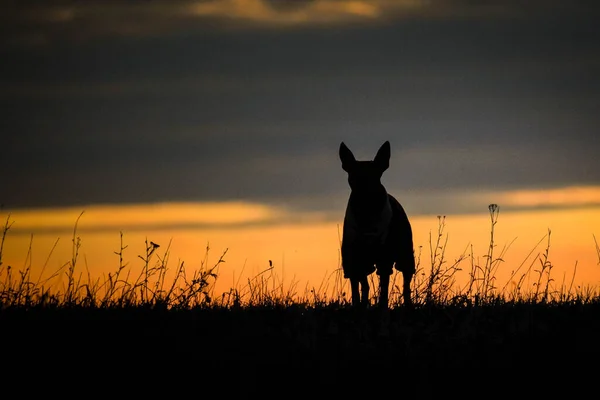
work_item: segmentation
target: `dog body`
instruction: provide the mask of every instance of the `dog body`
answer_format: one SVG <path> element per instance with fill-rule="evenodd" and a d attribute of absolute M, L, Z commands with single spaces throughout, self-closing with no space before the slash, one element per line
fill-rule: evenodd
<path fill-rule="evenodd" d="M 384 142 L 373 161 L 357 161 L 351 151 L 342 142 L 339 151 L 343 169 L 348 173 L 348 180 L 351 190 L 344 220 L 342 248 L 342 265 L 345 278 L 351 279 L 352 303 L 356 305 L 367 305 L 369 300 L 369 291 L 368 276 L 376 271 L 380 279 L 380 292 L 379 305 L 386 308 L 388 303 L 389 280 L 394 267 L 403 273 L 403 298 L 406 305 L 410 305 L 410 283 L 415 272 L 415 265 L 411 226 L 403 207 L 392 195 L 388 194 L 380 180 L 383 173 L 389 166 L 390 150 L 390 142 Z"/>

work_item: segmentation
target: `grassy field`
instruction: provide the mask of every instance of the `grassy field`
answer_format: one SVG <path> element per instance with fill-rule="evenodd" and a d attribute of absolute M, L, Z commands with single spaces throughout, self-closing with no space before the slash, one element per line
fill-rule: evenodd
<path fill-rule="evenodd" d="M 557 284 L 551 276 L 552 265 L 545 252 L 539 255 L 537 267 L 522 271 L 513 279 L 518 282 L 533 281 L 533 286 L 498 287 L 494 277 L 503 254 L 495 254 L 494 231 L 499 209 L 490 204 L 490 247 L 483 266 L 471 263 L 470 281 L 458 287 L 454 278 L 458 264 L 444 260 L 444 224 L 441 216 L 438 234 L 432 236 L 432 256 L 427 266 L 420 262 L 413 286 L 414 308 L 403 307 L 397 284 L 392 285 L 390 310 L 351 308 L 339 275 L 328 293 L 312 290 L 300 295 L 293 289 L 272 284 L 276 280 L 270 269 L 228 292 L 216 296 L 213 290 L 224 255 L 214 264 L 188 274 L 182 262 L 171 279 L 167 279 L 165 256 L 159 256 L 157 246 L 147 241 L 140 273 L 133 275 L 129 267 L 121 262 L 115 271 L 102 279 L 81 275 L 78 264 L 79 239 L 75 228 L 73 234 L 73 257 L 62 269 L 34 279 L 29 269 L 17 271 L 2 263 L 3 242 L 10 229 L 10 219 L 5 222 L 0 249 L 0 341 L 3 347 L 3 389 L 31 395 L 35 393 L 68 395 L 177 396 L 183 395 L 241 397 L 256 395 L 263 397 L 303 397 L 377 395 L 399 397 L 409 393 L 427 398 L 444 394 L 465 397 L 496 397 L 500 395 L 575 395 L 596 387 L 600 349 L 600 296 L 596 287 L 574 288 L 568 282 Z"/>

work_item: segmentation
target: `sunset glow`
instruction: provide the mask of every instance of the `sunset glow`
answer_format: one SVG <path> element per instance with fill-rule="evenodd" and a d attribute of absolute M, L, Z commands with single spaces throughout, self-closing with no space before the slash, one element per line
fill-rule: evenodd
<path fill-rule="evenodd" d="M 572 207 L 592 205 L 600 205 L 600 187 L 576 187 L 571 187 L 540 190 L 517 190 L 504 193 L 499 196 L 499 202 L 510 206 L 523 207 L 556 206 L 567 207 Z"/>
<path fill-rule="evenodd" d="M 70 208 L 18 211 L 19 221 L 16 227 L 19 231 L 32 231 L 41 230 L 68 231 L 72 230 L 80 213 L 84 214 L 79 223 L 78 227 L 83 230 L 130 229 L 155 229 L 161 227 L 192 226 L 197 225 L 226 227 L 230 225 L 248 224 L 273 221 L 282 216 L 282 211 L 265 205 L 239 202 L 227 202 L 223 203 L 163 203 L 140 205 L 112 205 L 94 206 L 79 208 Z"/>
<path fill-rule="evenodd" d="M 85 267 L 92 276 L 102 276 L 116 269 L 117 259 L 114 253 L 120 246 L 120 231 L 127 247 L 124 258 L 134 270 L 141 265 L 138 256 L 143 254 L 146 239 L 159 244 L 158 254 L 168 254 L 172 269 L 183 260 L 190 269 L 212 266 L 225 251 L 224 263 L 220 266 L 216 290 L 224 291 L 240 285 L 273 265 L 273 272 L 283 285 L 297 285 L 298 295 L 312 287 L 329 288 L 340 266 L 339 249 L 341 235 L 342 209 L 335 218 L 317 219 L 310 216 L 291 218 L 292 213 L 265 205 L 233 202 L 219 203 L 93 206 L 87 207 L 78 222 L 76 235 L 81 238 L 81 255 L 85 260 Z M 595 203 L 598 199 L 599 188 L 568 188 L 561 190 L 507 192 L 501 196 L 499 220 L 495 228 L 495 255 L 504 259 L 496 274 L 503 287 L 529 269 L 534 272 L 547 246 L 557 281 L 572 280 L 578 285 L 600 286 L 600 259 L 595 249 L 594 236 L 600 236 L 600 207 Z M 47 272 L 65 264 L 72 255 L 74 225 L 81 211 L 74 208 L 51 210 L 18 210 L 11 213 L 10 219 L 13 223 L 7 237 L 3 257 L 4 264 L 18 267 L 30 265 L 37 274 L 47 262 Z M 447 263 L 462 259 L 457 283 L 465 281 L 471 263 L 484 264 L 490 240 L 490 216 L 483 212 L 470 215 L 448 215 L 444 217 L 443 238 Z M 411 216 L 416 254 L 425 272 L 430 264 L 432 240 L 436 239 L 441 216 Z M 540 210 L 502 211 L 503 204 L 524 206 L 557 205 L 570 207 L 554 210 Z"/>
<path fill-rule="evenodd" d="M 337 222 L 342 211 L 333 212 L 302 211 L 265 204 L 237 201 L 225 202 L 136 204 L 132 205 L 92 205 L 78 208 L 74 207 L 50 209 L 17 210 L 13 215 L 19 218 L 13 230 L 21 234 L 28 234 L 36 231 L 71 232 L 79 215 L 83 213 L 77 227 L 82 231 L 109 230 L 148 230 L 182 228 L 217 229 L 241 228 L 254 225 L 275 226 L 288 225 L 292 222 Z M 475 192 L 449 192 L 441 199 L 448 203 L 482 204 L 497 203 L 513 211 L 523 211 L 545 207 L 575 209 L 579 207 L 600 207 L 600 186 L 570 186 L 562 188 Z M 405 203 L 409 210 L 413 202 L 422 201 L 413 193 Z M 592 229 L 585 220 L 588 229 Z M 568 210 L 563 214 L 568 216 Z"/>
<path fill-rule="evenodd" d="M 333 23 L 346 20 L 351 17 L 373 18 L 378 17 L 381 11 L 377 3 L 358 1 L 323 1 L 300 3 L 296 5 L 292 3 L 282 3 L 281 8 L 276 8 L 261 0 L 230 0 L 219 2 L 196 2 L 187 7 L 191 15 L 202 16 L 215 16 L 259 22 L 266 24 L 281 25 L 319 23 Z"/>

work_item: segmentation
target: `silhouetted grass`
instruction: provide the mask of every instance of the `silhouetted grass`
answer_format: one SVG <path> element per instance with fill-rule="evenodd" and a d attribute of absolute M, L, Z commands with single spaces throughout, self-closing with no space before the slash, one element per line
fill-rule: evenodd
<path fill-rule="evenodd" d="M 440 215 L 437 232 L 429 237 L 430 258 L 425 262 L 420 248 L 416 255 L 418 263 L 413 286 L 414 308 L 402 307 L 401 274 L 392 276 L 389 311 L 352 309 L 348 300 L 346 285 L 339 268 L 316 287 L 299 288 L 297 282 L 283 283 L 272 266 L 221 294 L 214 293 L 219 268 L 226 256 L 226 249 L 215 263 L 208 264 L 209 246 L 199 268 L 191 271 L 179 260 L 172 272 L 169 266 L 170 244 L 163 247 L 146 239 L 138 275 L 123 259 L 124 244 L 122 234 L 116 270 L 99 279 L 81 271 L 79 259 L 80 238 L 75 224 L 72 237 L 72 257 L 57 271 L 44 278 L 47 261 L 39 275 L 33 276 L 29 255 L 24 269 L 17 271 L 2 262 L 2 250 L 12 222 L 9 215 L 3 227 L 0 248 L 0 343 L 4 343 L 5 389 L 23 387 L 9 376 L 28 376 L 51 385 L 63 379 L 101 389 L 127 371 L 129 395 L 139 396 L 144 392 L 171 396 L 187 384 L 227 396 L 285 397 L 401 393 L 403 386 L 428 398 L 437 391 L 468 396 L 489 391 L 540 395 L 560 387 L 569 389 L 571 395 L 593 385 L 587 380 L 600 353 L 600 297 L 596 287 L 573 287 L 572 280 L 557 284 L 552 275 L 553 267 L 549 256 L 550 232 L 539 242 L 546 241 L 545 251 L 515 268 L 509 280 L 517 283 L 511 287 L 494 279 L 508 247 L 498 252 L 493 237 L 500 209 L 490 204 L 490 245 L 482 263 L 478 263 L 471 251 L 448 263 L 446 252 L 445 218 Z M 469 272 L 467 283 L 457 284 L 457 273 L 464 269 Z M 552 384 L 541 383 L 537 375 L 552 379 Z M 535 282 L 529 288 L 523 284 L 528 280 Z"/>
<path fill-rule="evenodd" d="M 184 261 L 179 261 L 173 270 L 169 264 L 170 243 L 163 249 L 157 244 L 146 239 L 144 253 L 137 256 L 141 261 L 141 267 L 137 275 L 129 264 L 124 262 L 123 251 L 127 248 L 121 232 L 120 248 L 114 252 L 118 257 L 118 265 L 115 271 L 101 277 L 94 277 L 86 270 L 84 275 L 79 264 L 79 252 L 81 240 L 77 233 L 77 218 L 72 235 L 72 256 L 62 267 L 46 276 L 47 260 L 36 279 L 32 275 L 30 249 L 25 268 L 17 271 L 3 264 L 2 257 L 3 246 L 12 224 L 9 215 L 3 227 L 0 245 L 0 307 L 4 309 L 14 307 L 49 307 L 119 308 L 134 307 L 169 309 L 263 307 L 301 305 L 307 307 L 345 307 L 349 305 L 346 283 L 339 267 L 317 286 L 306 285 L 302 291 L 294 281 L 285 284 L 277 275 L 273 264 L 261 272 L 221 294 L 215 294 L 215 285 L 218 278 L 218 271 L 227 254 L 226 249 L 212 266 L 208 264 L 209 245 L 199 268 L 189 271 Z M 487 254 L 483 256 L 483 263 L 477 263 L 472 248 L 468 255 L 466 250 L 451 262 L 446 257 L 447 237 L 445 230 L 445 217 L 439 215 L 437 232 L 429 235 L 429 260 L 424 263 L 421 246 L 416 253 L 417 269 L 413 283 L 413 302 L 417 307 L 460 305 L 466 306 L 507 303 L 550 304 L 575 302 L 584 303 L 597 301 L 600 292 L 594 287 L 573 287 L 576 269 L 568 282 L 557 283 L 552 275 L 553 266 L 549 256 L 551 231 L 547 233 L 513 272 L 505 285 L 497 282 L 496 275 L 510 244 L 497 253 L 494 238 L 494 230 L 498 221 L 499 207 L 493 203 L 489 206 L 490 216 L 490 238 Z M 402 307 L 401 285 L 402 275 L 395 272 L 391 279 L 390 308 Z M 459 284 L 457 280 L 458 273 L 466 268 L 469 272 L 466 283 Z M 546 243 L 545 251 L 535 257 L 530 256 L 544 239 Z M 374 273 L 371 277 L 374 290 L 372 304 L 377 298 L 377 278 Z M 533 285 L 525 287 L 524 282 L 532 281 Z M 600 263 L 600 251 L 596 242 L 596 247 Z"/>

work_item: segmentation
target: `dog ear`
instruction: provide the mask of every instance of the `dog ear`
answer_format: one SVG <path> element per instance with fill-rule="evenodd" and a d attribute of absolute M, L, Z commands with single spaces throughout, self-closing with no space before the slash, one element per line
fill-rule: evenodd
<path fill-rule="evenodd" d="M 342 142 L 341 142 L 339 150 L 339 156 L 342 163 L 342 167 L 346 172 L 350 172 L 350 171 L 356 160 L 353 154 L 349 148 Z"/>
<path fill-rule="evenodd" d="M 389 162 L 391 155 L 391 150 L 389 141 L 386 141 L 380 148 L 377 153 L 374 159 L 374 162 L 381 171 L 382 173 L 389 168 Z"/>

